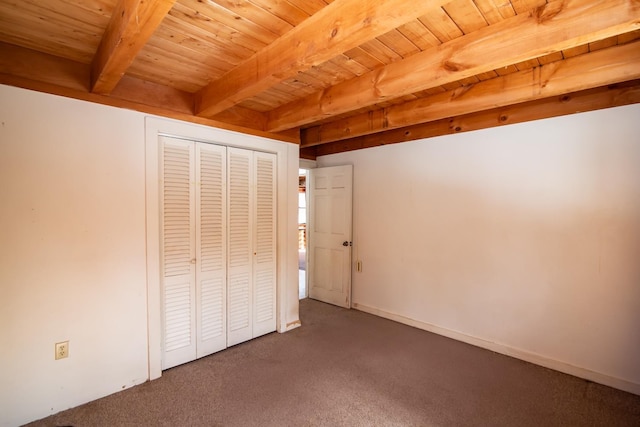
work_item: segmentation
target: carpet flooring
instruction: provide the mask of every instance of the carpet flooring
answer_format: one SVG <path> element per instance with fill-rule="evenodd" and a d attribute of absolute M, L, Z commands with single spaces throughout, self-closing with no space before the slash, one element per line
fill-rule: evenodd
<path fill-rule="evenodd" d="M 274 333 L 164 372 L 161 379 L 143 384 L 29 424 L 34 426 L 393 426 L 640 426 L 640 396 L 603 386 L 361 312 L 343 309 L 307 299 L 301 301 L 302 327 L 284 334 Z"/>

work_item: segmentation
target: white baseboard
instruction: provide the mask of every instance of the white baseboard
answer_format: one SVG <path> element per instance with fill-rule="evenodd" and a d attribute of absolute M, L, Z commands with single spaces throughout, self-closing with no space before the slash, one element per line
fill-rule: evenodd
<path fill-rule="evenodd" d="M 283 333 L 286 332 L 290 331 L 299 327 L 302 325 L 300 320 L 297 320 L 286 324 L 286 327 L 284 331 L 282 331 Z"/>
<path fill-rule="evenodd" d="M 493 342 L 417 320 L 376 308 L 354 303 L 352 308 L 368 313 L 427 331 L 463 342 L 522 360 L 541 366 L 591 381 L 635 394 L 640 396 L 640 384 L 568 364 L 564 362 L 549 358 L 538 354 L 499 343 Z"/>

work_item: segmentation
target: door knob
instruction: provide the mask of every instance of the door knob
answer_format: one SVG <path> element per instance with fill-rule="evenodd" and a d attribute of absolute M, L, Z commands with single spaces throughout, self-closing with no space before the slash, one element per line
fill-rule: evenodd
<path fill-rule="evenodd" d="M 345 241 L 341 244 L 346 247 L 349 246 L 349 242 L 347 241 Z"/>

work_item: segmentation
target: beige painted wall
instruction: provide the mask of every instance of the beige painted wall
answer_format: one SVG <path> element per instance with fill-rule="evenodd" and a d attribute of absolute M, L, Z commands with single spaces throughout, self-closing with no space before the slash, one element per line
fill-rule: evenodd
<path fill-rule="evenodd" d="M 144 139 L 143 116 L 131 112 L 73 101 L 0 86 L 0 341 L 10 343 L 1 354 L 0 385 L 0 425 L 17 425 L 145 381 L 147 376 Z M 54 361 L 54 342 L 70 340 L 70 358 Z"/>
<path fill-rule="evenodd" d="M 353 272 L 353 302 L 358 308 L 624 389 L 640 394 L 640 174 L 640 105 L 624 107 L 318 158 L 318 166 L 354 164 L 354 259 L 363 261 L 363 272 Z"/>
<path fill-rule="evenodd" d="M 149 358 L 159 357 L 159 347 L 148 351 L 148 330 L 159 332 L 159 325 L 148 325 L 145 147 L 145 116 L 140 113 L 42 94 L 0 85 L 0 342 L 4 343 L 0 356 L 0 426 L 13 426 L 37 419 L 146 381 L 154 367 L 149 365 Z M 289 270 L 292 278 L 297 278 L 296 228 L 298 155 L 296 145 L 282 143 L 288 152 L 284 167 L 290 169 L 290 189 L 279 192 L 279 201 L 292 219 L 290 230 L 279 228 L 279 256 L 292 258 L 290 264 L 279 262 L 279 330 L 298 321 L 297 280 L 285 280 Z M 70 358 L 54 361 L 54 343 L 70 340 Z M 234 145 L 243 146 L 245 137 L 227 136 Z M 172 122 L 169 127 L 176 129 L 195 125 Z M 199 127 L 196 133 L 206 136 L 211 134 L 211 129 Z M 150 343 L 159 345 L 158 337 L 154 336 Z M 287 208 L 288 193 L 292 194 Z"/>

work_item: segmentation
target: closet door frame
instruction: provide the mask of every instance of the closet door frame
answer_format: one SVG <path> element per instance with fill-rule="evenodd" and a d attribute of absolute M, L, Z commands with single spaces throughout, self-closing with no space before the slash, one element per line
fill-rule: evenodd
<path fill-rule="evenodd" d="M 161 377 L 162 343 L 160 268 L 159 142 L 160 135 L 183 139 L 276 154 L 277 188 L 276 223 L 278 247 L 276 258 L 276 330 L 282 333 L 300 326 L 298 310 L 297 231 L 297 182 L 299 159 L 299 146 L 295 144 L 222 129 L 155 117 L 145 117 L 146 187 L 147 271 L 148 365 L 148 379 L 152 380 Z"/>

